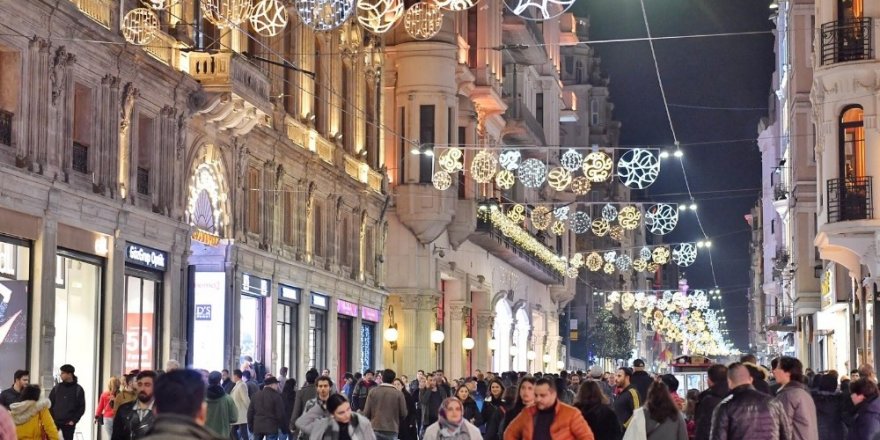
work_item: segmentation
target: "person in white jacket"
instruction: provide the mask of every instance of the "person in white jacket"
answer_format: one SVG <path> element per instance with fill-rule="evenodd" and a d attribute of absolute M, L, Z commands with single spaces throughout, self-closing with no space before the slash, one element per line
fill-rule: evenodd
<path fill-rule="evenodd" d="M 232 426 L 231 433 L 233 438 L 239 440 L 249 440 L 249 435 L 247 425 L 247 414 L 250 404 L 250 400 L 247 387 L 246 382 L 242 380 L 242 370 L 234 370 L 232 378 L 234 385 L 230 393 L 237 410 L 237 417 Z"/>

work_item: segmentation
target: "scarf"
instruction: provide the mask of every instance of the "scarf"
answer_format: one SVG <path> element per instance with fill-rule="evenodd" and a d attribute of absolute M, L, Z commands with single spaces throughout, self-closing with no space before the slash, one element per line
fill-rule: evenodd
<path fill-rule="evenodd" d="M 439 433 L 439 438 L 444 439 L 451 439 L 460 440 L 469 439 L 469 436 L 467 430 L 463 429 L 465 424 L 464 415 L 463 416 L 464 409 L 463 405 L 457 398 L 449 397 L 442 402 L 438 415 Z M 447 409 L 450 404 L 458 404 L 462 409 L 462 418 L 457 425 L 447 420 L 446 413 Z M 478 439 L 471 439 L 472 440 L 480 440 Z"/>

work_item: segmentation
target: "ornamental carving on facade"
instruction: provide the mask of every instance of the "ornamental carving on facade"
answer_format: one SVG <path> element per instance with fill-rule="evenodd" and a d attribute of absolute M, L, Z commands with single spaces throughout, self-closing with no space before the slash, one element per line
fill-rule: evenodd
<path fill-rule="evenodd" d="M 58 99 L 64 96 L 68 81 L 68 67 L 73 65 L 76 61 L 75 55 L 68 53 L 65 46 L 61 46 L 56 51 L 52 66 L 50 72 L 50 78 L 52 86 L 52 104 L 57 106 Z"/>

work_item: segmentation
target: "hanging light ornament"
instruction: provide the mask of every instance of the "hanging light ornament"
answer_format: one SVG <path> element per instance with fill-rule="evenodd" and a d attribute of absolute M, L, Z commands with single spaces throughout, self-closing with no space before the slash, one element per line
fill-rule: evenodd
<path fill-rule="evenodd" d="M 611 274 L 613 273 L 615 269 L 615 265 L 611 262 L 606 262 L 603 267 L 603 271 L 607 274 Z"/>
<path fill-rule="evenodd" d="M 463 11 L 468 9 L 476 5 L 480 0 L 434 0 L 437 5 L 444 9 L 452 11 Z"/>
<path fill-rule="evenodd" d="M 539 160 L 533 158 L 525 160 L 521 163 L 517 171 L 520 182 L 525 186 L 529 188 L 539 188 L 546 178 L 546 165 Z"/>
<path fill-rule="evenodd" d="M 645 213 L 645 222 L 649 227 L 650 232 L 657 235 L 664 235 L 670 233 L 676 226 L 679 218 L 677 208 L 669 204 L 656 204 L 648 208 Z"/>
<path fill-rule="evenodd" d="M 649 262 L 646 268 L 646 272 L 650 273 L 654 273 L 658 270 L 660 265 L 658 263 L 654 262 Z"/>
<path fill-rule="evenodd" d="M 632 266 L 636 271 L 641 272 L 645 270 L 647 266 L 647 262 L 643 259 L 642 258 L 638 258 L 632 261 Z"/>
<path fill-rule="evenodd" d="M 619 242 L 623 240 L 624 236 L 624 230 L 620 225 L 615 225 L 610 227 L 609 233 L 609 237 L 614 240 Z"/>
<path fill-rule="evenodd" d="M 585 157 L 582 166 L 584 176 L 592 182 L 597 183 L 606 181 L 610 177 L 613 164 L 612 158 L 603 152 L 592 152 Z"/>
<path fill-rule="evenodd" d="M 672 259 L 679 267 L 686 267 L 690 266 L 695 262 L 697 255 L 697 247 L 692 243 L 683 243 L 676 246 L 675 247 L 672 252 Z"/>
<path fill-rule="evenodd" d="M 557 221 L 559 220 L 555 221 L 551 227 L 551 233 L 552 231 L 555 235 L 560 236 L 564 234 L 566 229 L 565 226 L 564 221 Z"/>
<path fill-rule="evenodd" d="M 581 154 L 574 149 L 570 149 L 563 154 L 560 160 L 562 167 L 571 172 L 574 172 L 582 168 L 583 158 Z"/>
<path fill-rule="evenodd" d="M 663 246 L 659 246 L 661 247 L 657 247 L 653 250 L 652 257 L 653 262 L 659 265 L 663 265 L 667 263 L 670 257 L 670 253 L 668 249 Z"/>
<path fill-rule="evenodd" d="M 141 46 L 148 44 L 156 37 L 156 33 L 159 29 L 159 17 L 152 11 L 146 8 L 136 8 L 127 12 L 122 19 L 122 35 L 129 43 Z"/>
<path fill-rule="evenodd" d="M 436 172 L 432 177 L 432 183 L 434 187 L 438 190 L 443 191 L 451 187 L 452 183 L 452 179 L 449 173 L 441 170 Z"/>
<path fill-rule="evenodd" d="M 337 28 L 341 26 L 349 19 L 353 12 L 354 8 L 354 0 L 295 0 L 294 4 L 298 15 L 303 23 L 316 31 L 329 31 Z"/>
<path fill-rule="evenodd" d="M 530 216 L 532 224 L 535 228 L 539 230 L 543 230 L 547 228 L 550 224 L 553 218 L 550 212 L 546 207 L 542 206 L 538 206 L 532 210 Z"/>
<path fill-rule="evenodd" d="M 521 223 L 525 218 L 525 207 L 520 204 L 516 204 L 508 210 L 507 215 L 508 219 L 517 224 Z"/>
<path fill-rule="evenodd" d="M 266 37 L 272 37 L 277 35 L 282 32 L 287 25 L 289 20 L 287 9 L 285 5 L 279 0 L 261 0 L 254 5 L 250 18 L 251 25 L 255 32 Z"/>
<path fill-rule="evenodd" d="M 588 193 L 591 188 L 591 184 L 589 180 L 585 177 L 575 177 L 572 181 L 570 186 L 573 193 L 580 195 L 584 195 Z"/>
<path fill-rule="evenodd" d="M 547 180 L 550 187 L 557 191 L 564 191 L 568 186 L 571 182 L 572 176 L 570 172 L 564 168 L 560 167 L 552 168 L 548 174 Z"/>
<path fill-rule="evenodd" d="M 495 181 L 497 185 L 500 189 L 506 190 L 512 188 L 516 182 L 515 176 L 512 171 L 506 170 L 500 170 L 495 177 Z"/>
<path fill-rule="evenodd" d="M 516 150 L 508 150 L 501 153 L 499 160 L 501 167 L 505 169 L 511 171 L 516 170 L 519 166 L 521 158 L 521 153 Z"/>
<path fill-rule="evenodd" d="M 474 180 L 479 183 L 487 183 L 491 181 L 496 172 L 498 163 L 496 157 L 492 153 L 487 150 L 480 150 L 471 162 L 471 173 Z"/>
<path fill-rule="evenodd" d="M 604 261 L 607 262 L 612 262 L 612 263 L 616 260 L 617 256 L 617 255 L 616 251 L 606 251 L 603 256 Z"/>
<path fill-rule="evenodd" d="M 590 228 L 591 219 L 588 213 L 578 211 L 573 214 L 571 221 L 571 229 L 577 234 L 582 234 L 588 232 Z"/>
<path fill-rule="evenodd" d="M 616 207 L 610 204 L 605 204 L 602 210 L 602 218 L 609 222 L 614 221 L 618 216 L 618 212 Z"/>
<path fill-rule="evenodd" d="M 223 29 L 240 25 L 250 17 L 252 10 L 252 0 L 200 0 L 201 9 L 204 18 L 219 28 Z"/>
<path fill-rule="evenodd" d="M 357 20 L 360 25 L 369 31 L 375 34 L 383 34 L 392 29 L 399 19 L 403 16 L 405 9 L 403 0 L 357 0 L 356 8 L 357 10 Z M 459 153 L 462 151 L 455 148 Z"/>
<path fill-rule="evenodd" d="M 404 16 L 404 25 L 407 32 L 412 38 L 419 40 L 427 40 L 435 36 L 441 29 L 443 22 L 443 16 L 442 12 L 438 6 L 432 2 L 422 1 L 411 6 L 406 12 Z"/>
<path fill-rule="evenodd" d="M 179 0 L 141 0 L 141 3 L 145 6 L 155 11 L 166 10 L 173 6 L 179 2 Z"/>
<path fill-rule="evenodd" d="M 512 12 L 525 20 L 536 21 L 542 21 L 554 18 L 566 12 L 575 2 L 575 0 L 505 0 L 506 7 Z"/>
<path fill-rule="evenodd" d="M 618 216 L 618 221 L 621 227 L 627 230 L 635 230 L 639 225 L 640 220 L 641 216 L 640 212 L 633 206 L 626 206 L 619 211 Z"/>
<path fill-rule="evenodd" d="M 561 206 L 553 210 L 553 217 L 556 217 L 556 220 L 564 220 L 562 221 L 568 220 L 568 214 L 571 210 L 572 209 L 567 206 Z"/>
<path fill-rule="evenodd" d="M 639 257 L 649 262 L 652 258 L 652 254 L 653 256 L 651 249 L 647 247 L 644 247 L 640 250 Z"/>
<path fill-rule="evenodd" d="M 584 258 L 583 254 L 579 253 L 575 253 L 575 255 L 571 258 L 570 263 L 571 267 L 577 268 L 582 267 L 584 264 Z"/>
<path fill-rule="evenodd" d="M 463 165 L 462 160 L 463 152 L 459 148 L 453 147 L 442 152 L 438 159 L 438 163 L 441 169 L 449 173 L 453 173 L 463 170 Z"/>
<path fill-rule="evenodd" d="M 610 225 L 608 221 L 604 219 L 597 219 L 592 222 L 591 227 L 593 234 L 599 237 L 602 237 L 608 234 L 610 227 Z"/>
<path fill-rule="evenodd" d="M 594 272 L 600 270 L 603 264 L 603 259 L 597 252 L 593 252 L 587 256 L 585 261 L 585 265 L 589 270 Z"/>
<path fill-rule="evenodd" d="M 659 175 L 660 167 L 660 160 L 651 151 L 637 148 L 628 151 L 621 155 L 617 165 L 617 174 L 626 186 L 635 189 L 644 189 L 654 183 Z"/>

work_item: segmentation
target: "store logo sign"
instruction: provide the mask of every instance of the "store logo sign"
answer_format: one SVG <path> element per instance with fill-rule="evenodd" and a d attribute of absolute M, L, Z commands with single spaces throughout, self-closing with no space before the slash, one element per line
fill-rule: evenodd
<path fill-rule="evenodd" d="M 200 305 L 195 305 L 195 315 L 194 319 L 198 321 L 208 321 L 212 320 L 212 305 L 208 304 L 204 304 Z"/>
<path fill-rule="evenodd" d="M 128 244 L 126 252 L 126 260 L 131 263 L 147 267 L 152 269 L 165 270 L 166 266 L 167 254 L 161 251 L 134 244 Z"/>

